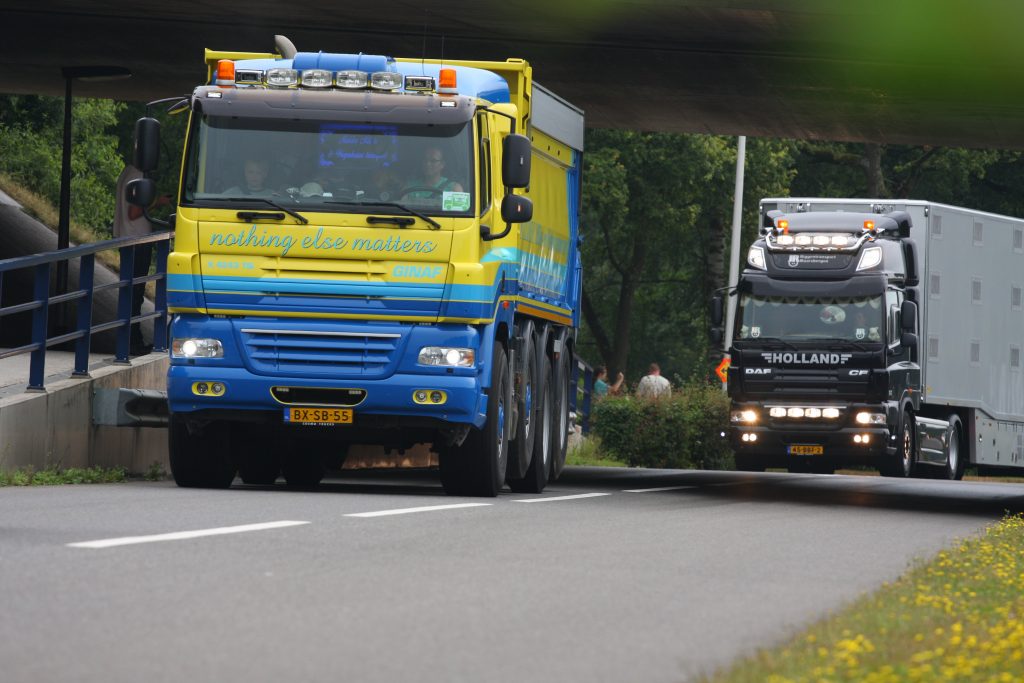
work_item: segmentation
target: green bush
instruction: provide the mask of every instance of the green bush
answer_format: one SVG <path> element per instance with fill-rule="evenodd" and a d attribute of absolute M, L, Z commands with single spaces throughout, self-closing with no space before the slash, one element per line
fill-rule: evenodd
<path fill-rule="evenodd" d="M 670 399 L 649 401 L 628 397 L 607 397 L 593 406 L 592 427 L 601 440 L 603 448 L 608 454 L 633 466 L 663 468 L 733 469 L 733 457 L 727 441 L 721 434 L 728 430 L 729 410 L 728 398 L 716 387 L 699 382 L 693 382 L 676 391 Z"/>

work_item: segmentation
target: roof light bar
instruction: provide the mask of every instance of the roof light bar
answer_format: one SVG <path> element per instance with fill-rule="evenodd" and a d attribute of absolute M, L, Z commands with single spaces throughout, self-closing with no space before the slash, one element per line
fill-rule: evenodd
<path fill-rule="evenodd" d="M 369 76 L 366 71 L 350 70 L 345 70 L 336 72 L 335 83 L 337 87 L 345 89 L 359 89 L 367 87 Z"/>
<path fill-rule="evenodd" d="M 379 90 L 394 90 L 400 88 L 403 84 L 403 75 L 395 72 L 388 72 L 374 72 L 370 78 L 370 87 Z"/>
<path fill-rule="evenodd" d="M 299 74 L 296 69 L 282 68 L 267 69 L 266 76 L 266 84 L 269 87 L 286 88 L 298 86 L 299 78 Z"/>

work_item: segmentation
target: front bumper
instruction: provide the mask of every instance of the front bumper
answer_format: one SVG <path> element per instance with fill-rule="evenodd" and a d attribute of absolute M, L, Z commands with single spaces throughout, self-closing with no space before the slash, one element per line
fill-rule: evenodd
<path fill-rule="evenodd" d="M 821 462 L 836 465 L 861 465 L 878 466 L 883 459 L 894 452 L 895 444 L 887 427 L 877 426 L 871 428 L 855 427 L 844 427 L 837 429 L 807 430 L 782 430 L 776 427 L 760 426 L 732 426 L 730 430 L 730 442 L 735 453 L 753 459 L 767 467 L 787 467 L 796 460 Z M 822 453 L 815 455 L 790 455 L 790 446 L 821 446 Z M 857 436 L 863 438 L 866 434 L 868 443 L 854 441 Z"/>

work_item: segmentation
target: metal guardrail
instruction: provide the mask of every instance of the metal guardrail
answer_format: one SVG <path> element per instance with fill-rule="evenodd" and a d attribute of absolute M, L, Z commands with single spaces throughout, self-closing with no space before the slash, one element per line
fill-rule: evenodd
<path fill-rule="evenodd" d="M 576 355 L 572 377 L 572 384 L 576 390 L 571 392 L 570 401 L 570 409 L 581 417 L 582 430 L 583 434 L 589 434 L 589 422 L 593 392 L 594 374 L 593 368 Z M 583 395 L 581 409 L 577 409 L 578 397 L 579 392 Z M 580 389 L 579 382 L 581 372 L 583 376 L 583 385 Z"/>
<path fill-rule="evenodd" d="M 117 329 L 114 363 L 128 364 L 131 324 L 154 319 L 153 351 L 165 351 L 167 347 L 167 313 L 166 274 L 171 232 L 156 232 L 150 235 L 118 238 L 102 242 L 49 252 L 0 260 L 0 296 L 7 273 L 24 269 L 34 269 L 33 293 L 29 301 L 0 308 L 0 323 L 5 316 L 32 311 L 31 343 L 0 352 L 0 359 L 27 353 L 31 354 L 28 391 L 43 391 L 46 348 L 75 341 L 75 364 L 72 376 L 87 377 L 92 334 Z M 50 296 L 51 266 L 80 258 L 78 289 Z M 118 281 L 96 286 L 94 282 L 96 253 L 119 248 L 120 268 Z M 92 323 L 94 293 L 113 288 L 118 289 L 117 315 L 114 320 L 97 324 Z M 67 305 L 76 301 L 76 320 L 71 331 L 59 330 L 55 337 L 48 334 L 49 318 L 51 307 Z M 155 311 L 132 316 L 132 297 L 134 287 L 152 281 L 156 283 Z M 156 252 L 156 266 L 154 274 L 135 277 L 135 257 L 139 247 L 152 244 Z M 142 251 L 147 254 L 151 247 Z"/>

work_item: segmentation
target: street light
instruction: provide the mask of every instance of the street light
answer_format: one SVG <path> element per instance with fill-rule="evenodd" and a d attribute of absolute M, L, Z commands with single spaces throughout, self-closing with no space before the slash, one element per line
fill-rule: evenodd
<path fill-rule="evenodd" d="M 71 167 L 72 116 L 72 83 L 76 80 L 86 82 L 124 79 L 132 77 L 131 71 L 124 66 L 83 66 L 62 67 L 62 74 L 65 80 L 64 120 L 63 133 L 63 147 L 57 244 L 58 250 L 67 249 L 70 242 L 69 233 L 70 191 Z M 68 261 L 60 261 L 57 265 L 57 294 L 63 294 L 67 292 L 68 268 Z"/>

